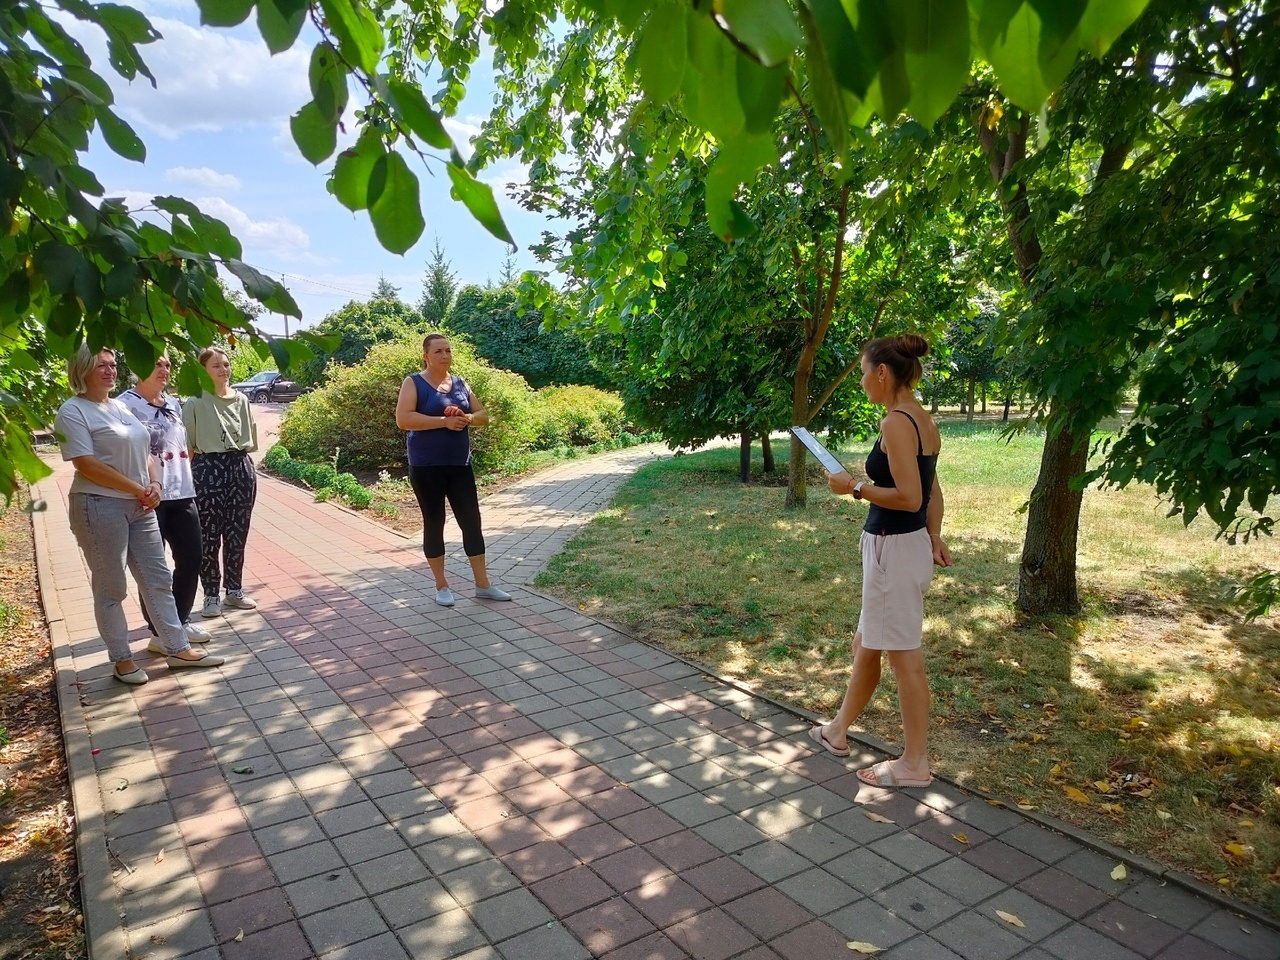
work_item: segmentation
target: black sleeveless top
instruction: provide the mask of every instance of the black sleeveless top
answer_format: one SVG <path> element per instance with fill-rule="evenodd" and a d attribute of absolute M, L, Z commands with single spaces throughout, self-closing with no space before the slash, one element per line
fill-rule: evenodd
<path fill-rule="evenodd" d="M 923 503 L 917 511 L 896 510 L 870 504 L 863 530 L 874 535 L 895 535 L 915 532 L 926 527 L 929 501 L 936 472 L 937 454 L 927 456 L 923 454 L 922 439 L 918 425 L 911 415 L 902 410 L 894 410 L 908 417 L 915 428 L 918 440 L 917 464 L 919 469 Z M 879 437 L 865 463 L 865 471 L 870 480 L 878 487 L 896 487 L 887 455 L 882 449 Z"/>

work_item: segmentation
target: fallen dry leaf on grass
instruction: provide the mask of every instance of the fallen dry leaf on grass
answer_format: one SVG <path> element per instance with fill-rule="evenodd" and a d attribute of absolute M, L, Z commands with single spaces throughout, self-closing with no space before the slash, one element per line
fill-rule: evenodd
<path fill-rule="evenodd" d="M 1116 866 L 1111 872 L 1111 878 L 1116 881 L 1123 881 L 1128 877 L 1127 867 L 1122 863 Z"/>
<path fill-rule="evenodd" d="M 1024 798 L 1019 800 L 1017 803 L 1018 808 L 1025 811 L 1033 811 L 1038 809 L 1038 807 L 1031 803 L 1029 799 Z"/>
<path fill-rule="evenodd" d="M 876 813 L 869 811 L 863 811 L 865 817 L 873 822 L 890 824 L 894 824 L 895 821 Z"/>
<path fill-rule="evenodd" d="M 1090 804 L 1091 800 L 1084 792 L 1075 787 L 1068 785 L 1063 785 L 1064 792 L 1069 799 L 1077 803 Z"/>
<path fill-rule="evenodd" d="M 1223 848 L 1227 854 L 1237 859 L 1247 859 L 1252 857 L 1254 853 L 1254 848 L 1250 845 L 1241 844 L 1237 842 L 1227 843 Z"/>
<path fill-rule="evenodd" d="M 882 952 L 882 949 L 870 943 L 857 941 L 848 941 L 847 946 L 850 950 L 869 955 Z"/>
<path fill-rule="evenodd" d="M 1017 915 L 1001 910 L 997 910 L 996 913 L 999 918 L 1010 925 L 1020 928 L 1026 928 L 1023 922 Z"/>

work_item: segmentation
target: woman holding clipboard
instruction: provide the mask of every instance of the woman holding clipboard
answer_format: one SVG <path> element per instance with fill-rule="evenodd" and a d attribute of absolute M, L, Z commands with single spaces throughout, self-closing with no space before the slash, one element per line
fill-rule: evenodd
<path fill-rule="evenodd" d="M 865 463 L 866 480 L 855 481 L 848 471 L 826 472 L 831 491 L 867 501 L 870 506 L 861 539 L 863 573 L 862 608 L 853 646 L 853 671 L 841 706 L 832 721 L 811 728 L 809 736 L 828 753 L 842 757 L 850 755 L 846 732 L 867 706 L 880 680 L 882 657 L 887 655 L 898 685 L 904 735 L 903 756 L 856 771 L 860 781 L 879 787 L 923 787 L 931 782 L 927 745 L 930 697 L 922 650 L 923 599 L 932 578 L 933 566 L 949 567 L 953 560 L 940 535 L 945 504 L 935 470 L 941 442 L 937 427 L 912 391 L 923 375 L 921 360 L 928 352 L 928 343 L 916 333 L 872 340 L 862 351 L 862 386 L 869 400 L 889 411 L 881 422 L 881 433 Z"/>

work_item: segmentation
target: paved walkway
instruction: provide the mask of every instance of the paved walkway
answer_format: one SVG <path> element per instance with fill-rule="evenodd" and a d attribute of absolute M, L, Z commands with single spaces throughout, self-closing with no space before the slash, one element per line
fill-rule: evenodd
<path fill-rule="evenodd" d="M 87 578 L 65 518 L 66 471 L 39 486 L 50 508 L 36 515 L 37 553 L 54 641 L 76 805 L 87 924 L 95 960 L 189 957 L 193 960 L 391 960 L 465 957 L 469 960 L 850 958 L 849 940 L 873 944 L 894 960 L 1132 960 L 1274 960 L 1280 953 L 1278 933 L 1136 868 L 1114 881 L 1116 861 L 949 785 L 896 793 L 861 787 L 852 770 L 871 755 L 840 762 L 812 750 L 801 719 L 522 587 L 646 455 L 626 450 L 541 474 L 484 503 L 493 569 L 517 601 L 436 607 L 418 545 L 276 481 L 262 481 L 249 551 L 247 586 L 261 607 L 216 621 L 213 649 L 229 657 L 221 671 L 170 673 L 156 661 L 149 684 L 136 690 L 113 683 L 93 623 Z M 463 558 L 453 557 L 455 591 L 465 579 Z"/>

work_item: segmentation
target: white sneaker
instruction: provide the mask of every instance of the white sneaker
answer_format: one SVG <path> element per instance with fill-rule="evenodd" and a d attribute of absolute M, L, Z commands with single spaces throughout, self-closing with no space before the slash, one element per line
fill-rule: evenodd
<path fill-rule="evenodd" d="M 450 607 L 455 606 L 455 599 L 450 588 L 446 587 L 444 588 L 438 588 L 435 592 L 435 602 L 441 606 Z"/>
<path fill-rule="evenodd" d="M 222 606 L 217 596 L 212 596 L 206 595 L 201 614 L 205 618 L 215 618 L 222 615 Z"/>
<path fill-rule="evenodd" d="M 211 638 L 211 633 L 203 627 L 188 621 L 183 626 L 190 643 L 207 643 Z"/>
<path fill-rule="evenodd" d="M 226 607 L 238 609 L 254 609 L 258 606 L 255 600 L 248 597 L 241 591 L 227 591 L 224 602 Z"/>

